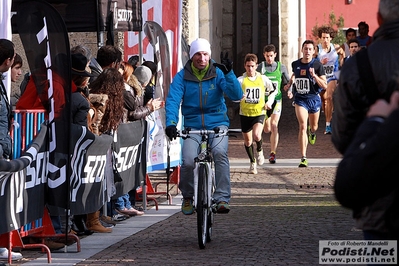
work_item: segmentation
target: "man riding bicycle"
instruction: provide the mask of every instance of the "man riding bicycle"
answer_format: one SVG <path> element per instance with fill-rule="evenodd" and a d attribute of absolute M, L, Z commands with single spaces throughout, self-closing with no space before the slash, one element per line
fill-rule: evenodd
<path fill-rule="evenodd" d="M 174 76 L 166 101 L 166 127 L 165 132 L 171 141 L 177 137 L 177 130 L 176 126 L 179 120 L 179 107 L 185 120 L 183 122 L 184 127 L 194 130 L 203 129 L 211 130 L 217 127 L 223 130 L 227 130 L 229 123 L 224 95 L 228 96 L 232 101 L 239 101 L 244 96 L 240 85 L 232 69 L 232 63 L 227 56 L 221 58 L 221 65 L 211 60 L 211 48 L 209 43 L 206 39 L 198 38 L 190 44 L 190 60 L 185 64 L 184 68 Z M 228 213 L 230 209 L 229 204 L 231 191 L 230 184 L 230 167 L 228 157 L 228 137 L 214 139 L 210 135 L 212 155 L 214 159 L 215 169 L 216 189 L 214 193 L 214 199 L 217 205 L 217 213 Z M 182 209 L 183 214 L 189 215 L 194 213 L 193 201 L 194 191 L 194 176 L 193 172 L 194 166 L 194 159 L 198 154 L 198 143 L 201 139 L 201 135 L 193 135 L 183 141 L 181 175 L 179 186 L 183 196 Z"/>

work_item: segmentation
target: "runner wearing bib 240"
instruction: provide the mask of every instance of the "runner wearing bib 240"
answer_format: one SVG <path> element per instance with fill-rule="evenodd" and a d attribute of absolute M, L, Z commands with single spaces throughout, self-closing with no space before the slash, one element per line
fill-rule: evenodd
<path fill-rule="evenodd" d="M 326 78 L 323 66 L 318 60 L 313 58 L 315 51 L 315 43 L 311 40 L 307 40 L 303 43 L 302 48 L 303 58 L 293 62 L 292 67 L 293 74 L 290 82 L 283 89 L 287 91 L 295 81 L 294 92 L 295 111 L 299 126 L 299 133 L 298 138 L 300 149 L 302 155 L 299 167 L 307 167 L 308 163 L 306 153 L 308 142 L 313 145 L 316 140 L 316 135 L 315 133 L 318 128 L 318 124 L 321 104 L 319 93 L 327 87 Z M 288 97 L 292 97 L 292 93 L 288 90 Z"/>
<path fill-rule="evenodd" d="M 326 128 L 324 134 L 331 134 L 331 122 L 333 110 L 333 94 L 337 86 L 337 82 L 339 73 L 339 68 L 343 63 L 345 55 L 344 50 L 337 44 L 330 43 L 336 34 L 335 30 L 327 26 L 323 26 L 318 29 L 318 36 L 321 42 L 318 46 L 316 51 L 317 57 L 323 65 L 326 74 L 327 82 L 327 86 L 326 90 L 322 91 L 320 94 L 322 102 L 322 108 L 324 112 L 326 121 Z"/>
<path fill-rule="evenodd" d="M 331 82 L 330 81 L 336 80 L 339 78 L 335 75 L 339 69 L 339 64 L 338 59 L 339 57 L 335 49 L 334 44 L 330 44 L 328 53 L 323 49 L 322 44 L 318 44 L 318 49 L 319 53 L 317 58 L 322 62 L 326 62 L 323 66 L 324 69 L 326 74 L 327 83 Z"/>

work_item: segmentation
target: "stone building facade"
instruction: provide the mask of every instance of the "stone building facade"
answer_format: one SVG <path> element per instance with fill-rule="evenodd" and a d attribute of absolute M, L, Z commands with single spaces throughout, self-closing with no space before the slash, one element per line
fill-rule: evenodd
<path fill-rule="evenodd" d="M 305 35 L 304 29 L 305 25 L 297 22 L 301 19 L 301 13 L 304 13 L 305 0 L 224 0 L 220 1 L 204 0 L 184 0 L 183 13 L 188 12 L 183 17 L 183 35 L 189 43 L 199 36 L 211 40 L 213 57 L 218 62 L 220 51 L 227 51 L 234 62 L 234 69 L 237 74 L 244 72 L 243 61 L 244 56 L 248 53 L 254 53 L 258 55 L 260 61 L 263 60 L 262 52 L 263 48 L 266 44 L 272 43 L 277 47 L 278 53 L 278 60 L 287 65 L 292 61 L 298 58 L 298 42 L 302 41 L 301 34 Z"/>

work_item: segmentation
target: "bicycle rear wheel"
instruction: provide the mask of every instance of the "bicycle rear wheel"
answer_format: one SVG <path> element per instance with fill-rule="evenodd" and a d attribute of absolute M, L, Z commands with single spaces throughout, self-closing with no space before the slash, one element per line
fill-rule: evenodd
<path fill-rule="evenodd" d="M 197 214 L 197 225 L 198 241 L 200 249 L 204 249 L 207 241 L 209 216 L 208 199 L 209 196 L 207 192 L 207 181 L 208 177 L 205 163 L 199 165 L 198 179 L 198 183 L 197 204 L 196 208 Z"/>

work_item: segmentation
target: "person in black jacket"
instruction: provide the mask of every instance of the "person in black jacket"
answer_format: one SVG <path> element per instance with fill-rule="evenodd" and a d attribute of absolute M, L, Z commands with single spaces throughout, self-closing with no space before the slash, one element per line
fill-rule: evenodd
<path fill-rule="evenodd" d="M 87 117 L 90 107 L 88 99 L 88 88 L 89 80 L 93 75 L 89 72 L 90 68 L 86 67 L 88 61 L 86 57 L 80 53 L 75 54 L 71 54 L 72 67 L 71 76 L 73 82 L 72 86 L 71 105 L 72 123 L 86 127 L 88 126 Z"/>
<path fill-rule="evenodd" d="M 399 180 L 396 175 L 399 171 L 399 165 L 398 161 L 399 155 L 399 92 L 395 91 L 392 95 L 389 103 L 384 100 L 378 100 L 370 109 L 367 114 L 367 118 L 360 125 L 337 170 L 335 184 L 335 195 L 339 202 L 344 206 L 355 210 L 355 218 L 363 214 L 367 214 L 368 219 L 357 219 L 358 225 L 363 227 L 365 239 L 378 239 L 383 240 L 398 239 L 399 233 L 399 209 L 398 188 Z"/>
<path fill-rule="evenodd" d="M 399 209 L 398 205 L 397 188 L 384 181 L 396 177 L 396 165 L 394 153 L 388 152 L 395 146 L 393 141 L 388 141 L 388 136 L 394 128 L 387 130 L 382 126 L 377 130 L 377 125 L 368 120 L 359 128 L 371 106 L 379 99 L 390 100 L 392 92 L 399 89 L 398 83 L 399 63 L 399 22 L 399 1 L 380 0 L 377 19 L 380 26 L 374 34 L 373 42 L 368 48 L 358 52 L 344 64 L 340 74 L 339 86 L 336 91 L 334 107 L 336 107 L 333 115 L 332 140 L 336 148 L 340 153 L 345 154 L 336 176 L 335 192 L 338 200 L 342 205 L 351 208 L 358 228 L 363 230 L 365 239 L 384 239 L 392 236 L 392 220 L 398 222 L 397 218 Z M 374 140 L 377 136 L 369 133 L 372 129 L 380 138 L 373 143 L 363 142 L 372 135 Z M 376 147 L 375 153 L 370 153 L 370 147 Z M 355 138 L 356 129 L 358 133 Z M 370 176 L 374 173 L 374 177 Z"/>

